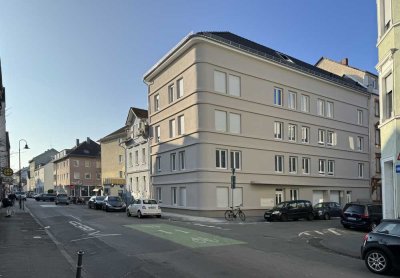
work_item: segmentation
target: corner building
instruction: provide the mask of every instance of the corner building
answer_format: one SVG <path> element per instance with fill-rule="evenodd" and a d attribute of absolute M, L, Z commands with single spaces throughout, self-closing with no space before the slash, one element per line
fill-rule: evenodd
<path fill-rule="evenodd" d="M 186 37 L 144 75 L 144 79 L 148 86 L 149 108 L 149 121 L 152 133 L 150 147 L 152 185 L 154 189 L 154 197 L 161 201 L 164 208 L 187 210 L 199 215 L 220 215 L 232 204 L 241 205 L 248 215 L 257 214 L 281 201 L 296 199 L 307 199 L 314 203 L 331 200 L 343 203 L 353 200 L 369 198 L 369 146 L 368 109 L 369 95 L 365 88 L 351 80 L 340 77 L 294 58 L 228 32 L 199 32 Z M 230 186 L 231 166 L 236 169 L 236 188 L 232 194 Z"/>

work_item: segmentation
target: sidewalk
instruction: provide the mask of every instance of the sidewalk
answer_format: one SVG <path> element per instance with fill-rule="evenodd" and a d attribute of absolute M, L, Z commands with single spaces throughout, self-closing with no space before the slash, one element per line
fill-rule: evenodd
<path fill-rule="evenodd" d="M 72 267 L 63 256 L 57 246 L 49 237 L 45 230 L 35 220 L 25 207 L 25 211 L 19 209 L 18 203 L 14 205 L 15 214 L 10 217 L 5 217 L 6 213 L 6 208 L 0 208 L 0 277 L 17 277 L 52 277 L 74 277 L 75 273 Z"/>
<path fill-rule="evenodd" d="M 236 223 L 243 223 L 241 224 L 247 223 L 262 222 L 264 221 L 263 217 L 257 217 L 253 216 L 251 217 L 247 217 L 245 222 L 240 221 L 239 219 L 232 221 L 228 221 L 223 218 L 217 218 L 219 217 L 212 218 L 208 217 L 194 216 L 190 215 L 167 212 L 162 211 L 162 217 L 166 219 L 170 219 L 172 221 L 196 222 L 211 223 L 219 224 Z"/>

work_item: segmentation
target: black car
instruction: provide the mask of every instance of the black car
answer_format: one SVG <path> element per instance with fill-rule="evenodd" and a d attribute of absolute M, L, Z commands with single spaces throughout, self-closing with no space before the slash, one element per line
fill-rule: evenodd
<path fill-rule="evenodd" d="M 88 204 L 88 208 L 101 209 L 102 209 L 103 204 L 104 202 L 105 196 L 93 196 L 89 199 Z"/>
<path fill-rule="evenodd" d="M 367 267 L 371 272 L 382 274 L 387 273 L 394 269 L 400 270 L 400 219 L 392 220 L 386 219 L 371 232 L 365 235 L 363 244 L 361 247 L 361 259 L 364 260 Z"/>
<path fill-rule="evenodd" d="M 332 217 L 340 217 L 342 211 L 340 205 L 336 202 L 322 202 L 315 205 L 314 206 L 314 215 L 316 219 L 321 219 L 328 220 Z"/>
<path fill-rule="evenodd" d="M 111 211 L 126 211 L 126 205 L 123 201 L 120 196 L 106 196 L 102 205 L 102 209 L 106 211 L 106 212 Z"/>
<path fill-rule="evenodd" d="M 313 208 L 311 202 L 306 200 L 294 200 L 292 201 L 288 201 L 280 203 L 273 208 L 268 210 L 264 213 L 264 219 L 268 221 L 278 220 L 285 221 L 290 219 L 297 220 L 303 218 L 309 220 L 314 220 Z"/>
<path fill-rule="evenodd" d="M 344 228 L 357 228 L 361 229 L 372 230 L 381 222 L 382 218 L 382 205 L 378 204 L 359 202 L 351 202 L 353 203 L 348 203 L 344 206 L 341 217 L 341 223 Z"/>
<path fill-rule="evenodd" d="M 51 193 L 45 194 L 46 193 L 42 193 L 38 195 L 35 198 L 36 201 L 45 201 L 43 202 L 47 201 L 54 202 L 56 198 L 56 194 L 55 193 Z"/>

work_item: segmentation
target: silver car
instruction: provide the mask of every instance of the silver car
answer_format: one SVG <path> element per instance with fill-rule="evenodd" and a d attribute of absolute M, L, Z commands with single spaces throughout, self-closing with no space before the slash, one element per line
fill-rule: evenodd
<path fill-rule="evenodd" d="M 69 205 L 69 200 L 67 194 L 57 194 L 56 198 L 55 199 L 55 203 L 56 205 L 60 204 L 64 204 Z"/>
<path fill-rule="evenodd" d="M 157 216 L 159 219 L 161 216 L 161 209 L 156 200 L 152 199 L 137 199 L 132 202 L 128 207 L 126 212 L 128 217 L 132 216 L 133 215 L 138 216 L 136 217 L 141 218 L 144 216 Z"/>

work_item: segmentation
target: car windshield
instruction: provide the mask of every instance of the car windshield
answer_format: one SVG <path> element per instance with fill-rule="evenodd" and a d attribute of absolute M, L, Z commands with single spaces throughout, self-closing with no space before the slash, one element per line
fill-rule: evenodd
<path fill-rule="evenodd" d="M 313 207 L 317 209 L 318 208 L 322 208 L 323 206 L 323 204 L 321 203 L 319 203 L 317 204 Z"/>
<path fill-rule="evenodd" d="M 103 196 L 98 196 L 94 199 L 102 201 L 106 198 Z"/>
<path fill-rule="evenodd" d="M 363 214 L 364 212 L 364 206 L 362 205 L 349 205 L 348 207 L 344 209 L 344 212 L 347 213 L 352 213 Z"/>
<path fill-rule="evenodd" d="M 108 200 L 111 201 L 121 201 L 123 200 L 119 197 L 109 197 Z"/>
<path fill-rule="evenodd" d="M 68 196 L 65 194 L 61 194 L 57 195 L 59 198 L 65 198 Z"/>
<path fill-rule="evenodd" d="M 281 203 L 277 204 L 274 208 L 279 209 L 285 207 L 287 203 Z"/>
<path fill-rule="evenodd" d="M 156 204 L 158 203 L 154 200 L 143 200 L 143 204 Z"/>

